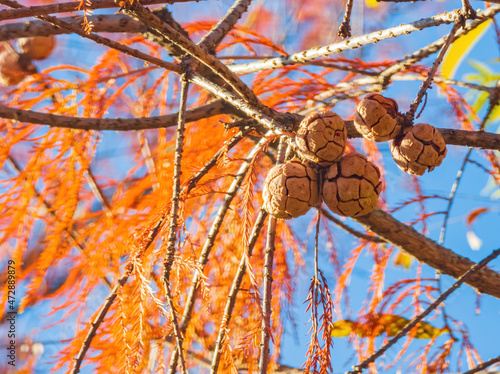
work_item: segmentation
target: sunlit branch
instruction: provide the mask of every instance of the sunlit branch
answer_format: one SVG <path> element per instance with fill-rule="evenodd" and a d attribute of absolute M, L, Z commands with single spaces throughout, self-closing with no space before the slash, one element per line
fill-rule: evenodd
<path fill-rule="evenodd" d="M 352 218 L 383 239 L 409 254 L 413 256 L 418 260 L 432 267 L 442 273 L 457 278 L 466 272 L 475 263 L 470 260 L 438 244 L 434 241 L 417 232 L 416 230 L 400 222 L 387 213 L 377 208 L 368 215 L 354 218 Z M 479 270 L 467 280 L 467 283 L 479 292 L 491 295 L 500 299 L 500 274 L 488 268 Z"/>
<path fill-rule="evenodd" d="M 439 66 L 441 63 L 448 48 L 451 44 L 455 37 L 456 32 L 460 26 L 460 22 L 456 21 L 445 42 L 434 62 L 428 74 L 426 79 L 421 86 L 417 95 L 417 96 L 410 106 L 409 111 L 405 114 L 406 120 L 410 123 L 412 123 L 415 117 L 415 113 L 423 98 L 431 84 Z"/>
<path fill-rule="evenodd" d="M 228 11 L 226 15 L 218 22 L 216 26 L 209 31 L 201 40 L 198 44 L 201 48 L 206 49 L 208 53 L 215 54 L 216 48 L 227 34 L 234 26 L 241 17 L 244 12 L 246 12 L 252 0 L 236 0 L 232 7 Z"/>
<path fill-rule="evenodd" d="M 259 374 L 263 374 L 267 373 L 267 368 L 269 363 L 271 328 L 271 317 L 272 313 L 271 306 L 272 293 L 274 253 L 276 248 L 275 244 L 276 232 L 276 218 L 271 216 L 268 221 L 265 253 L 263 275 L 263 289 L 262 310 L 263 312 L 261 328 L 260 356 L 259 361 Z M 278 154 L 277 163 L 278 165 L 284 162 L 286 151 L 286 145 L 285 140 L 281 137 Z"/>
<path fill-rule="evenodd" d="M 280 125 L 270 117 L 262 113 L 246 102 L 238 98 L 229 92 L 200 76 L 193 74 L 191 81 L 210 92 L 220 99 L 225 101 L 232 105 L 237 109 L 244 113 L 269 129 L 273 129 L 278 133 L 284 126 Z"/>
<path fill-rule="evenodd" d="M 59 13 L 74 12 L 78 12 L 77 8 L 80 4 L 79 0 L 74 2 L 70 2 L 26 7 L 21 9 L 0 10 L 0 21 L 27 17 L 32 17 Z M 92 2 L 85 7 L 90 10 L 112 8 L 116 8 L 119 6 L 112 0 L 92 0 Z M 141 0 L 141 4 L 146 5 L 162 4 L 166 3 L 169 4 L 194 1 L 192 0 Z"/>
<path fill-rule="evenodd" d="M 243 251 L 237 272 L 233 280 L 225 307 L 223 316 L 220 325 L 212 360 L 211 369 L 213 373 L 217 373 L 222 351 L 221 350 L 223 341 L 226 337 L 226 330 L 231 318 L 236 301 L 237 296 L 247 268 L 247 263 L 252 255 L 253 249 L 257 241 L 260 232 L 268 215 L 262 208 L 258 215 L 251 233 L 246 251 Z"/>
<path fill-rule="evenodd" d="M 130 15 L 139 19 L 190 55 L 194 57 L 209 68 L 220 77 L 236 91 L 241 97 L 245 99 L 251 104 L 256 106 L 260 109 L 264 110 L 265 108 L 250 88 L 243 83 L 237 75 L 229 70 L 227 66 L 195 44 L 183 35 L 161 20 L 148 9 L 143 6 L 136 0 L 133 4 L 127 3 L 121 10 Z"/>
<path fill-rule="evenodd" d="M 336 218 L 326 209 L 322 207 L 321 211 L 322 215 L 350 234 L 362 240 L 365 240 L 370 242 L 379 243 L 386 243 L 386 241 L 376 236 L 365 234 L 353 229 L 344 223 L 340 220 Z"/>
<path fill-rule="evenodd" d="M 82 28 L 71 23 L 67 23 L 53 16 L 36 16 L 40 19 L 58 27 L 66 29 L 83 37 L 92 40 L 97 43 L 119 51 L 128 55 L 142 60 L 175 72 L 179 74 L 181 73 L 181 68 L 177 64 L 166 62 L 158 58 L 149 55 L 138 50 L 93 33 L 86 33 Z M 13 0 L 0 0 L 0 4 L 6 5 L 10 7 L 21 9 L 24 7 Z"/>
<path fill-rule="evenodd" d="M 381 72 L 373 74 L 374 73 L 359 72 L 362 74 L 371 76 L 373 78 L 360 78 L 347 82 L 341 82 L 333 89 L 325 91 L 315 96 L 314 99 L 323 102 L 314 107 L 318 107 L 331 104 L 329 99 L 343 89 L 351 88 L 355 86 L 366 85 L 374 85 L 373 90 L 378 90 L 382 91 L 386 87 L 394 80 L 404 80 L 407 75 L 395 76 L 395 74 L 403 71 L 412 65 L 419 61 L 440 50 L 446 42 L 447 37 L 443 37 L 435 41 L 409 55 L 405 56 Z M 488 9 L 482 18 L 471 22 L 461 29 L 455 34 L 455 40 L 465 35 L 493 16 L 500 11 L 500 7 L 498 7 L 491 15 L 488 11 L 493 8 Z M 492 88 L 483 87 L 483 90 L 489 90 L 491 95 Z M 304 63 L 314 64 L 314 61 Z M 435 81 L 440 81 L 438 77 Z M 473 88 L 467 85 L 466 87 Z M 309 111 L 313 110 L 312 107 Z"/>
<path fill-rule="evenodd" d="M 170 275 L 175 253 L 175 246 L 177 239 L 178 216 L 181 188 L 180 178 L 181 176 L 181 162 L 183 153 L 186 105 L 189 87 L 188 71 L 181 76 L 181 96 L 179 108 L 178 125 L 176 133 L 176 145 L 174 163 L 174 178 L 171 207 L 169 233 L 167 241 L 166 257 L 163 264 L 163 275 L 162 279 L 165 287 L 165 292 L 169 306 L 176 343 L 176 350 L 180 359 L 182 374 L 186 373 L 186 368 L 182 345 L 183 341 L 183 334 L 180 329 L 178 323 L 177 315 L 171 292 L 170 283 Z"/>
<path fill-rule="evenodd" d="M 479 91 L 482 91 L 490 93 L 490 95 L 494 93 L 495 89 L 494 87 L 485 86 L 477 84 L 464 81 L 459 81 L 451 79 L 446 79 L 435 75 L 434 80 L 435 82 L 467 88 Z M 404 75 L 396 75 L 391 78 L 392 81 L 410 81 L 421 80 L 426 79 L 420 75 L 412 75 L 406 74 Z"/>
<path fill-rule="evenodd" d="M 200 279 L 200 273 L 198 272 L 203 270 L 208 261 L 208 257 L 214 245 L 217 236 L 219 232 L 226 214 L 229 209 L 231 203 L 244 180 L 245 177 L 250 169 L 252 163 L 257 155 L 268 140 L 264 136 L 259 143 L 252 148 L 245 161 L 240 167 L 235 178 L 227 192 L 214 220 L 208 234 L 202 249 L 198 262 L 200 270 L 196 270 L 191 283 L 191 287 L 186 302 L 180 326 L 183 333 L 189 323 L 194 306 L 195 299 Z M 176 352 L 173 352 L 170 362 L 168 373 L 174 373 L 177 365 L 178 358 Z M 272 135 L 270 131 L 268 135 Z"/>
<path fill-rule="evenodd" d="M 461 284 L 465 282 L 475 273 L 476 273 L 500 254 L 500 248 L 495 250 L 488 256 L 478 263 L 473 265 L 457 279 L 455 283 L 438 297 L 429 307 L 412 320 L 382 347 L 360 364 L 355 366 L 353 371 L 348 374 L 359 373 L 366 368 L 379 357 L 383 354 L 401 338 L 409 333 L 412 328 L 413 328 L 422 320 L 435 309 L 453 292 L 460 287 Z"/>
<path fill-rule="evenodd" d="M 460 9 L 443 13 L 411 23 L 393 27 L 361 36 L 350 38 L 340 42 L 321 47 L 317 47 L 299 52 L 283 57 L 243 64 L 237 64 L 229 66 L 232 71 L 238 74 L 250 73 L 265 70 L 274 69 L 303 62 L 312 59 L 339 53 L 343 51 L 357 48 L 367 44 L 375 43 L 380 41 L 427 28 L 444 24 L 452 23 L 460 19 L 461 14 Z M 478 17 L 485 18 L 492 18 L 496 12 L 500 11 L 500 6 L 493 6 L 482 12 L 478 12 Z"/>

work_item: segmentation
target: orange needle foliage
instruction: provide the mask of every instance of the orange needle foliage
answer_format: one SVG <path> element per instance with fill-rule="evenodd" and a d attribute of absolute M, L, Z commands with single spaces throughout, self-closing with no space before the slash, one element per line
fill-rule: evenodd
<path fill-rule="evenodd" d="M 64 32 L 52 57 L 37 65 L 38 71 L 14 86 L 0 87 L 0 263 L 15 263 L 16 297 L 14 303 L 6 287 L 0 288 L 0 319 L 5 325 L 10 305 L 18 315 L 17 323 L 27 327 L 16 339 L 26 354 L 18 355 L 17 372 L 43 371 L 109 373 L 163 373 L 188 370 L 286 372 L 280 362 L 286 329 L 309 318 L 309 337 L 300 336 L 305 372 L 331 372 L 335 358 L 332 337 L 349 337 L 360 361 L 377 350 L 379 335 L 395 336 L 409 321 L 400 315 L 417 315 L 440 295 L 437 280 L 422 277 L 422 267 L 433 259 L 413 260 L 421 249 L 433 248 L 426 236 L 428 222 L 443 213 L 428 202 L 454 199 L 425 192 L 417 179 L 407 179 L 405 200 L 397 204 L 384 192 L 395 176 L 387 174 L 381 147 L 360 137 L 352 125 L 353 109 L 365 93 L 389 89 L 399 80 L 425 80 L 431 66 L 420 63 L 444 44 L 416 45 L 414 55 L 402 56 L 393 47 L 378 50 L 373 60 L 335 52 L 373 43 L 414 32 L 399 25 L 353 42 L 335 39 L 344 3 L 319 0 L 289 0 L 282 13 L 277 4 L 238 0 L 219 23 L 207 20 L 207 4 L 182 0 L 160 2 L 164 8 L 152 11 L 135 1 L 81 0 L 73 12 L 84 20 L 63 17 L 55 4 L 34 6 L 38 20 L 28 25 L 11 22 L 0 25 L 0 36 L 13 45 L 16 38 Z M 277 221 L 275 231 L 266 234 L 261 216 L 263 181 L 278 159 L 278 143 L 283 139 L 287 159 L 295 155 L 294 135 L 303 116 L 320 109 L 339 111 L 347 125 L 349 139 L 348 150 L 361 152 L 380 167 L 383 190 L 378 207 L 361 227 L 354 222 L 311 213 L 296 221 Z M 482 360 L 470 341 L 468 329 L 440 306 L 432 316 L 443 315 L 446 326 L 422 321 L 409 333 L 396 363 L 372 363 L 372 371 L 399 364 L 429 372 L 441 372 L 451 364 L 475 366 Z M 478 135 L 489 115 L 475 113 L 458 87 L 465 84 L 435 77 L 455 126 L 443 125 L 449 144 L 474 146 L 483 160 L 476 162 L 498 186 L 500 180 L 499 139 L 491 132 L 488 144 Z M 397 213 L 414 206 L 416 213 L 402 220 L 416 224 L 419 233 L 406 224 L 399 234 L 373 222 L 385 212 Z M 51 361 L 35 352 L 36 328 L 46 328 L 54 337 L 52 355 Z M 489 294 L 499 297 L 496 273 L 484 268 L 470 283 L 474 288 L 492 284 Z M 349 293 L 349 282 L 366 258 L 370 263 L 369 276 L 363 277 L 363 292 Z M 423 20 L 414 30 L 462 20 L 460 10 Z M 4 0 L 3 19 L 23 18 L 29 4 Z M 458 277 L 471 265 L 461 255 L 438 271 Z M 500 13 L 499 5 L 483 9 L 482 16 L 466 25 L 464 33 Z M 186 110 L 179 109 L 181 93 L 179 71 L 191 80 Z M 388 3 L 376 8 L 364 9 L 365 14 L 383 23 Z M 190 9 L 188 23 L 177 23 L 178 2 Z M 392 253 L 401 250 L 396 262 L 413 271 L 411 276 L 391 267 Z M 315 257 L 307 246 L 315 222 L 318 228 Z M 271 297 L 262 301 L 266 266 L 269 273 Z M 338 237 L 341 229 L 354 236 L 356 243 L 345 245 Z M 476 207 L 468 217 L 469 225 L 490 209 Z M 308 296 L 299 296 L 305 279 L 313 277 Z M 491 93 L 491 106 L 499 93 L 485 86 L 467 87 Z M 89 40 L 69 33 L 75 25 L 84 29 Z M 174 247 L 173 261 L 165 278 L 166 254 Z M 7 284 L 9 274 L 6 266 L 0 270 L 0 284 Z M 401 244 L 400 235 L 416 238 L 417 244 Z M 258 363 L 264 349 L 269 349 L 270 362 Z M 424 347 L 414 346 L 413 338 L 430 340 Z M 229 64 L 220 71 L 212 69 L 210 62 Z M 246 68 L 253 72 L 237 75 L 229 70 Z M 0 361 L 0 371 L 11 373 L 9 364 Z M 270 305 L 270 320 L 264 318 L 263 305 Z M 268 337 L 272 348 L 261 346 L 262 336 Z M 322 269 L 330 266 L 324 259 L 332 260 L 333 275 Z M 402 96 L 403 106 L 408 107 L 412 99 Z M 175 144 L 180 137 L 184 141 L 182 152 Z M 274 58 L 282 59 L 274 66 L 266 65 Z M 90 15 L 94 4 L 99 15 Z M 171 3 L 172 15 L 163 3 Z M 436 10 L 429 6 L 429 18 Z"/>

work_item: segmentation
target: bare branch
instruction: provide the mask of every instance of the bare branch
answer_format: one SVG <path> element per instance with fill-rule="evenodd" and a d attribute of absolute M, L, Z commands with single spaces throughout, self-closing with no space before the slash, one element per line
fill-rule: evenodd
<path fill-rule="evenodd" d="M 33 20 L 25 22 L 0 25 L 0 41 L 4 41 L 19 38 L 35 36 L 46 36 L 73 33 L 72 29 L 65 29 L 56 27 L 46 22 Z M 136 21 L 125 15 L 99 15 L 88 17 L 89 22 L 92 22 L 94 32 L 125 33 L 145 33 L 148 28 L 141 22 Z M 64 17 L 59 19 L 66 24 L 70 24 L 74 27 L 81 28 L 82 19 L 75 17 Z M 28 8 L 22 8 L 18 10 L 30 9 Z"/>
<path fill-rule="evenodd" d="M 425 310 L 412 320 L 391 339 L 387 343 L 359 365 L 355 366 L 353 371 L 348 374 L 359 373 L 366 368 L 392 346 L 401 338 L 409 333 L 412 328 L 414 327 L 437 307 L 442 302 L 463 283 L 475 273 L 476 273 L 488 263 L 500 255 L 500 248 L 495 250 L 488 256 L 476 264 L 473 264 L 464 274 L 460 276 L 454 284 L 444 292 Z"/>
<path fill-rule="evenodd" d="M 412 228 L 400 222 L 387 213 L 377 208 L 368 215 L 352 219 L 360 223 L 383 239 L 415 257 L 418 260 L 432 267 L 442 273 L 457 278 L 466 272 L 474 263 L 467 258 L 460 255 L 446 248 L 441 246 L 432 240 L 419 233 Z M 478 291 L 495 297 L 500 298 L 500 274 L 490 269 L 481 269 L 471 276 L 466 283 Z"/>
<path fill-rule="evenodd" d="M 238 74 L 250 73 L 265 70 L 273 69 L 304 62 L 311 59 L 317 58 L 339 53 L 343 51 L 357 48 L 367 44 L 375 43 L 379 41 L 431 27 L 440 25 L 453 23 L 459 19 L 460 15 L 460 9 L 455 11 L 443 13 L 411 23 L 393 27 L 361 36 L 350 38 L 340 42 L 321 47 L 317 47 L 299 52 L 293 54 L 285 57 L 281 57 L 244 64 L 237 64 L 228 66 L 232 71 Z M 479 18 L 490 18 L 500 11 L 500 6 L 493 6 L 482 12 L 477 13 Z"/>
<path fill-rule="evenodd" d="M 236 92 L 243 98 L 253 105 L 264 111 L 266 110 L 252 90 L 242 82 L 238 76 L 229 70 L 227 66 L 195 44 L 183 35 L 166 23 L 162 22 L 156 15 L 136 1 L 132 4 L 128 3 L 122 9 L 125 13 L 138 18 L 150 27 L 175 44 L 187 53 L 192 56 L 212 70 L 215 74 L 219 76 Z"/>
<path fill-rule="evenodd" d="M 130 131 L 172 127 L 176 126 L 178 113 L 160 116 L 133 118 L 93 118 L 71 117 L 51 114 L 19 109 L 0 105 L 0 117 L 13 120 L 56 127 L 70 128 L 75 129 L 104 131 L 102 130 L 123 131 Z M 221 100 L 216 100 L 212 102 L 186 111 L 185 122 L 193 122 L 202 119 L 221 114 L 234 114 L 237 112 Z"/>
<path fill-rule="evenodd" d="M 76 12 L 78 11 L 79 1 L 71 2 L 26 7 L 21 9 L 0 10 L 0 21 L 11 19 L 15 19 L 27 17 L 32 17 L 57 13 Z M 99 9 L 116 8 L 119 6 L 112 0 L 93 0 L 86 8 L 92 10 Z M 194 1 L 192 0 L 141 0 L 142 5 L 148 5 L 161 4 L 165 3 L 169 4 Z"/>
<path fill-rule="evenodd" d="M 271 306 L 272 293 L 273 271 L 273 265 L 275 248 L 276 228 L 276 218 L 271 216 L 268 221 L 268 225 L 266 243 L 263 274 L 264 273 L 263 287 L 264 291 L 263 293 L 262 308 L 263 312 L 261 328 L 260 358 L 259 361 L 259 374 L 263 374 L 267 373 L 267 369 L 269 362 L 271 330 L 271 317 L 272 313 Z M 281 137 L 277 162 L 278 165 L 284 162 L 286 150 L 285 140 Z"/>
<path fill-rule="evenodd" d="M 217 47 L 226 35 L 234 26 L 241 17 L 244 12 L 246 12 L 252 0 L 236 0 L 232 7 L 228 11 L 227 13 L 208 34 L 205 35 L 198 44 L 201 48 L 207 50 L 207 52 L 213 55 Z"/>
<path fill-rule="evenodd" d="M 72 23 L 67 23 L 53 16 L 37 16 L 37 18 L 50 23 L 58 27 L 66 29 L 83 37 L 92 40 L 97 43 L 119 51 L 126 54 L 151 63 L 153 64 L 175 72 L 179 74 L 181 73 L 181 69 L 177 64 L 169 63 L 135 49 L 101 36 L 94 33 L 87 33 L 78 26 L 77 26 Z M 0 0 L 0 4 L 6 5 L 10 7 L 21 9 L 24 7 L 13 0 Z"/>
<path fill-rule="evenodd" d="M 261 209 L 254 225 L 246 251 L 243 251 L 239 266 L 232 283 L 225 307 L 223 317 L 221 322 L 212 360 L 211 369 L 214 373 L 217 372 L 220 360 L 222 343 L 225 339 L 226 329 L 229 324 L 240 287 L 247 268 L 247 262 L 252 253 L 260 232 L 268 215 L 268 213 Z"/>
<path fill-rule="evenodd" d="M 412 103 L 409 110 L 405 115 L 405 119 L 410 123 L 413 123 L 416 111 L 422 100 L 427 90 L 430 86 L 440 64 L 441 63 L 448 48 L 451 44 L 455 37 L 456 32 L 460 26 L 460 22 L 456 21 L 437 57 L 434 62 L 432 67 L 428 74 L 426 79 L 420 88 L 416 98 Z"/>
<path fill-rule="evenodd" d="M 167 241 L 167 253 L 163 265 L 163 275 L 162 279 L 164 284 L 167 300 L 171 314 L 173 328 L 176 341 L 176 350 L 180 359 L 182 374 L 186 373 L 186 368 L 184 356 L 182 349 L 183 335 L 179 327 L 177 318 L 176 311 L 171 292 L 170 283 L 170 275 L 175 253 L 175 246 L 177 239 L 178 215 L 181 187 L 180 179 L 181 175 L 181 163 L 183 151 L 185 122 L 185 114 L 189 85 L 188 72 L 186 71 L 181 77 L 181 96 L 179 108 L 178 124 L 176 134 L 176 144 L 174 164 L 174 178 L 171 207 L 169 233 Z"/>
<path fill-rule="evenodd" d="M 229 209 L 231 203 L 244 180 L 256 155 L 260 152 L 267 140 L 264 136 L 257 145 L 253 147 L 244 163 L 240 167 L 237 174 L 225 196 L 207 236 L 198 261 L 200 270 L 203 270 L 208 261 L 208 257 L 214 245 L 217 236 L 219 232 L 226 214 Z M 180 328 L 184 333 L 189 323 L 194 306 L 194 302 L 199 284 L 200 276 L 199 270 L 196 270 L 192 280 L 191 286 L 182 318 Z M 174 373 L 177 365 L 178 358 L 176 352 L 173 352 L 170 362 L 168 373 Z"/>

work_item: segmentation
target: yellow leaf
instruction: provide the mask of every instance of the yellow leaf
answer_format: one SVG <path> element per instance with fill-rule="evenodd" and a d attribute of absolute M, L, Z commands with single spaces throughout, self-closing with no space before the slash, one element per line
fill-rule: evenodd
<path fill-rule="evenodd" d="M 412 256 L 402 252 L 399 252 L 394 261 L 394 265 L 404 267 L 405 269 L 409 269 L 412 261 Z"/>
<path fill-rule="evenodd" d="M 331 326 L 330 334 L 331 332 L 331 337 L 344 337 L 349 335 L 353 329 L 354 325 L 353 321 L 347 320 L 343 320 L 335 322 Z"/>
<path fill-rule="evenodd" d="M 409 323 L 409 320 L 401 316 L 389 314 L 382 314 L 378 315 L 371 315 L 366 324 L 362 324 L 348 320 L 343 320 L 332 323 L 330 332 L 331 336 L 339 338 L 348 336 L 351 332 L 355 332 L 361 338 L 379 336 L 385 333 L 390 337 L 394 336 Z M 419 339 L 431 339 L 450 331 L 448 328 L 437 328 L 426 322 L 421 321 L 416 326 L 416 330 L 410 331 L 410 336 Z"/>
<path fill-rule="evenodd" d="M 452 79 L 462 61 L 487 30 L 492 23 L 492 20 L 483 23 L 472 31 L 453 42 L 446 54 L 441 65 L 440 70 L 441 76 L 448 79 Z"/>
<path fill-rule="evenodd" d="M 367 7 L 372 8 L 377 8 L 379 6 L 379 2 L 376 0 L 366 0 L 365 2 Z"/>

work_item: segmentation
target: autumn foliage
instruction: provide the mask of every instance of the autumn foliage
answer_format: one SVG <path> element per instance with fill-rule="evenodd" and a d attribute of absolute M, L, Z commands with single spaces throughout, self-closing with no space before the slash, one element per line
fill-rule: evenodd
<path fill-rule="evenodd" d="M 483 2 L 476 15 L 466 0 L 443 15 L 433 3 L 399 3 L 400 9 L 416 9 L 422 20 L 408 25 L 388 15 L 396 4 L 369 0 L 352 9 L 352 4 L 325 0 L 235 1 L 233 8 L 225 1 L 218 19 L 210 13 L 215 2 L 90 0 L 70 3 L 0 1 L 0 76 L 0 134 L 0 277 L 5 284 L 8 260 L 16 262 L 16 300 L 13 304 L 5 287 L 0 290 L 2 328 L 5 324 L 9 305 L 14 305 L 18 320 L 17 363 L 15 369 L 0 359 L 0 371 L 10 373 L 53 372 L 84 373 L 291 372 L 380 371 L 434 373 L 475 368 L 488 359 L 475 347 L 467 324 L 435 300 L 457 279 L 486 297 L 500 299 L 500 275 L 493 265 L 485 266 L 497 253 L 485 248 L 492 257 L 461 278 L 477 261 L 445 240 L 456 191 L 466 164 L 476 168 L 488 178 L 487 187 L 497 191 L 500 180 L 500 137 L 490 125 L 496 118 L 500 92 L 494 83 L 453 80 L 438 68 L 454 43 L 488 22 L 499 35 L 495 22 L 500 6 Z M 408 176 L 398 169 L 389 152 L 414 134 L 418 155 L 401 167 L 425 177 Z M 437 104 L 448 120 L 431 123 L 432 140 L 416 135 L 418 121 Z M 468 211 L 464 230 L 470 232 L 483 216 L 498 217 L 496 208 L 474 204 Z M 398 45 L 424 29 L 435 29 L 435 40 L 422 37 L 400 50 Z M 299 355 L 281 349 L 304 323 L 307 334 L 297 333 Z M 377 356 L 377 351 L 396 336 L 399 345 L 390 358 Z M 429 182 L 441 186 L 441 172 L 450 179 L 451 191 L 427 192 Z M 335 355 L 340 341 L 348 343 L 349 355 Z M 335 118 L 334 125 L 319 124 L 319 113 Z M 324 166 L 316 147 L 332 151 Z M 301 358 L 294 369 L 283 364 L 290 357 Z M 382 118 L 385 122 L 380 137 L 372 134 Z M 433 276 L 435 271 L 451 278 L 450 285 Z M 428 164 L 418 158 L 422 152 L 433 153 Z M 367 106 L 377 107 L 378 113 L 365 116 Z M 442 227 L 440 236 L 431 231 L 432 225 Z M 44 342 L 38 331 L 54 335 Z M 360 268 L 369 275 L 354 279 Z M 314 188 L 304 198 L 303 188 Z"/>

